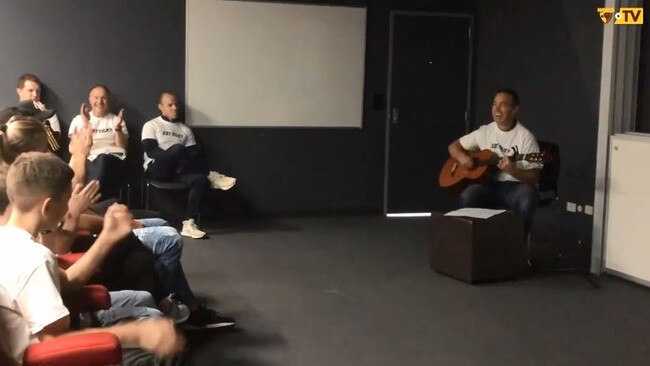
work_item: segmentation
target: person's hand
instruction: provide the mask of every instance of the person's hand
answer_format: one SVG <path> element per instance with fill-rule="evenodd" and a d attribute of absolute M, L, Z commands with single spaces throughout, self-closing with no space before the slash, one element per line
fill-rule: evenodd
<path fill-rule="evenodd" d="M 140 220 L 133 220 L 132 224 L 132 228 L 133 230 L 138 229 L 144 228 L 143 222 Z"/>
<path fill-rule="evenodd" d="M 80 109 L 80 114 L 82 121 L 82 128 L 89 128 L 90 126 L 90 117 L 89 110 L 85 103 L 82 103 Z"/>
<path fill-rule="evenodd" d="M 124 108 L 121 108 L 117 116 L 117 121 L 115 124 L 114 129 L 116 132 L 119 131 L 121 132 L 122 131 L 122 127 L 124 122 L 124 117 L 123 119 L 124 113 Z"/>
<path fill-rule="evenodd" d="M 106 238 L 110 243 L 115 244 L 119 241 L 127 236 L 132 230 L 132 225 L 133 217 L 125 205 L 117 204 L 117 203 L 110 206 L 104 216 L 104 222 L 102 231 L 100 235 Z"/>
<path fill-rule="evenodd" d="M 514 161 L 509 157 L 502 157 L 499 161 L 497 166 L 500 170 L 512 175 L 512 172 L 516 169 L 516 165 Z"/>
<path fill-rule="evenodd" d="M 92 131 L 91 127 L 85 127 L 80 130 L 74 131 L 70 139 L 69 147 L 69 151 L 72 156 L 78 156 L 83 157 L 83 159 L 87 158 L 90 153 L 91 148 L 93 144 Z"/>
<path fill-rule="evenodd" d="M 126 148 L 124 140 L 126 135 L 123 131 L 124 119 L 123 117 L 124 113 L 124 109 L 121 109 L 118 114 L 116 118 L 116 122 L 114 126 L 113 142 L 112 145 L 115 146 Z"/>
<path fill-rule="evenodd" d="M 93 204 L 97 202 L 101 196 L 100 192 L 100 184 L 96 179 L 83 186 L 82 184 L 77 184 L 73 190 L 68 205 L 68 211 L 69 215 L 75 218 L 80 216 L 84 212 Z"/>
<path fill-rule="evenodd" d="M 46 109 L 46 108 L 45 104 L 40 101 L 33 101 L 33 104 L 35 108 L 42 111 Z"/>
<path fill-rule="evenodd" d="M 135 325 L 138 332 L 137 339 L 140 347 L 160 357 L 167 357 L 175 355 L 184 348 L 185 341 L 182 335 L 178 333 L 174 327 L 172 320 L 163 318 L 152 318 L 136 321 Z"/>
<path fill-rule="evenodd" d="M 464 155 L 460 160 L 459 158 L 459 162 L 461 166 L 462 167 L 469 170 L 473 169 L 475 166 L 476 165 L 474 159 L 469 155 Z"/>
<path fill-rule="evenodd" d="M 68 149 L 71 155 L 76 156 L 83 156 L 84 160 L 88 156 L 93 143 L 92 134 L 92 127 L 90 123 L 90 118 L 89 111 L 85 103 L 82 103 L 80 110 L 80 114 L 82 121 L 81 127 L 76 128 L 71 135 Z"/>

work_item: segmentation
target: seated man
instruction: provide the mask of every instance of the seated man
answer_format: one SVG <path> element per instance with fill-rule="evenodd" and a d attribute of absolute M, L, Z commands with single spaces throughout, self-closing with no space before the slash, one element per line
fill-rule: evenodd
<path fill-rule="evenodd" d="M 52 252 L 33 239 L 43 231 L 55 229 L 66 213 L 71 191 L 72 169 L 52 154 L 32 152 L 20 155 L 8 170 L 7 177 L 7 195 L 12 208 L 6 226 L 0 227 L 0 240 L 3 244 L 3 254 L 0 258 L 0 295 L 0 316 L 8 325 L 9 334 L 0 336 L 1 347 L 9 353 L 17 364 L 21 364 L 23 351 L 31 343 L 48 338 L 83 332 L 107 331 L 115 334 L 124 346 L 135 346 L 146 350 L 157 356 L 172 356 L 183 348 L 183 340 L 175 331 L 171 321 L 160 319 L 143 320 L 136 323 L 126 323 L 106 328 L 93 328 L 71 333 L 69 312 L 63 304 L 60 293 L 73 290 L 87 281 L 110 251 L 131 229 L 132 219 L 125 206 L 115 205 L 109 208 L 104 227 L 95 244 L 82 258 L 65 271 L 60 269 Z M 124 354 L 125 365 L 133 352 L 140 353 L 144 352 L 126 350 Z M 151 354 L 146 364 L 158 364 L 158 360 Z"/>
<path fill-rule="evenodd" d="M 18 108 L 31 110 L 33 112 L 37 110 L 43 111 L 51 114 L 45 119 L 44 123 L 48 136 L 48 141 L 51 152 L 60 153 L 60 142 L 61 129 L 59 120 L 54 110 L 48 110 L 45 105 L 41 100 L 42 83 L 36 75 L 30 74 L 24 74 L 19 77 L 16 90 L 19 100 Z"/>
<path fill-rule="evenodd" d="M 159 218 L 133 222 L 131 239 L 122 239 L 108 256 L 106 266 L 102 272 L 102 278 L 113 283 L 103 283 L 112 289 L 145 289 L 150 292 L 157 293 L 156 286 L 160 279 L 166 293 L 174 293 L 176 298 L 189 308 L 189 317 L 173 315 L 175 309 L 183 309 L 173 299 L 157 296 L 158 306 L 164 313 L 177 319 L 187 317 L 186 327 L 195 329 L 229 327 L 235 325 L 235 321 L 205 306 L 194 295 L 187 281 L 181 262 L 183 243 L 178 231 Z M 0 140 L 0 160 L 9 165 L 21 153 L 27 151 L 45 151 L 47 144 L 42 124 L 32 118 L 22 117 L 18 118 L 14 117 L 8 125 L 0 119 L 0 129 L 4 134 L 4 138 Z M 54 253 L 61 254 L 69 252 L 81 219 L 86 219 L 87 229 L 100 234 L 104 225 L 104 218 L 93 215 L 82 215 L 83 208 L 71 209 L 77 205 L 71 203 L 68 212 L 57 230 L 40 237 Z M 70 143 L 70 150 L 74 161 L 84 161 L 89 151 L 87 145 L 80 141 L 84 135 L 90 135 L 89 127 L 84 127 L 79 133 L 75 132 Z M 139 268 L 147 262 L 137 261 L 144 254 L 153 255 L 156 261 L 155 268 Z M 124 276 L 124 272 L 143 278 L 144 286 L 137 286 L 133 281 L 133 276 Z M 157 283 L 151 285 L 149 280 L 149 270 L 156 269 L 157 277 L 150 279 Z M 91 188 L 94 183 L 90 182 L 82 192 L 93 196 Z M 131 270 L 134 264 L 140 265 L 133 271 Z"/>
<path fill-rule="evenodd" d="M 85 318 L 94 322 L 83 322 L 85 328 L 91 325 L 111 325 L 125 319 L 131 319 L 147 317 L 160 317 L 165 315 L 173 319 L 176 324 L 185 321 L 189 315 L 189 309 L 184 305 L 178 304 L 171 299 L 164 299 L 158 306 L 155 302 L 153 297 L 149 292 L 143 291 L 124 290 L 109 292 L 111 303 L 111 308 L 95 312 L 92 316 Z M 73 189 L 68 205 L 68 212 L 67 217 L 75 217 L 79 215 L 74 212 L 80 212 L 89 206 L 98 189 L 97 181 L 93 181 L 83 188 L 79 185 Z M 0 226 L 6 225 L 12 211 L 7 194 L 6 183 L 6 177 L 9 166 L 0 163 Z M 38 237 L 38 242 L 43 243 L 43 238 L 52 235 L 41 233 Z"/>
<path fill-rule="evenodd" d="M 145 123 L 142 130 L 142 143 L 144 151 L 144 167 L 146 176 L 155 180 L 164 181 L 179 181 L 187 184 L 190 188 L 186 218 L 183 222 L 182 235 L 194 238 L 203 238 L 206 233 L 198 228 L 196 221 L 200 213 L 205 192 L 210 187 L 217 189 L 228 190 L 234 186 L 236 179 L 213 171 L 208 173 L 206 168 L 199 162 L 199 150 L 194 136 L 190 128 L 178 120 L 178 109 L 176 96 L 168 92 L 163 92 L 160 97 L 158 108 L 161 115 Z"/>
<path fill-rule="evenodd" d="M 472 183 L 461 194 L 460 207 L 505 208 L 515 211 L 524 219 L 525 234 L 529 232 L 538 202 L 539 193 L 536 185 L 540 176 L 541 165 L 537 163 L 531 163 L 523 161 L 515 161 L 514 154 L 538 153 L 539 149 L 536 139 L 530 131 L 524 127 L 517 118 L 519 98 L 516 92 L 510 89 L 502 89 L 496 92 L 492 107 L 492 114 L 494 121 L 451 143 L 448 148 L 450 155 L 464 167 L 470 169 L 475 167 L 476 163 L 468 153 L 469 151 L 489 149 L 500 158 L 497 166 L 498 170 L 492 181 L 487 184 Z"/>
<path fill-rule="evenodd" d="M 96 85 L 90 91 L 88 100 L 92 109 L 89 113 L 83 104 L 80 113 L 72 120 L 68 133 L 69 137 L 82 128 L 89 125 L 92 129 L 92 139 L 90 153 L 87 158 L 85 178 L 87 182 L 93 180 L 99 180 L 103 199 L 117 198 L 123 181 L 125 177 L 124 173 L 126 169 L 125 159 L 127 154 L 128 132 L 123 117 L 123 109 L 116 115 L 112 114 L 109 109 L 110 93 L 109 89 L 103 85 Z"/>

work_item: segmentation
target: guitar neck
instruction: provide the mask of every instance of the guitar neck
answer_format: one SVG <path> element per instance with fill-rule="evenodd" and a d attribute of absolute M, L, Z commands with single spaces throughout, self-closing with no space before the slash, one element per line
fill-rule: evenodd
<path fill-rule="evenodd" d="M 480 165 L 497 165 L 501 157 L 500 157 L 495 154 L 490 159 L 484 160 L 479 160 L 478 163 Z M 517 154 L 516 156 L 512 157 L 516 161 L 527 160 L 527 158 L 531 155 L 529 154 Z"/>

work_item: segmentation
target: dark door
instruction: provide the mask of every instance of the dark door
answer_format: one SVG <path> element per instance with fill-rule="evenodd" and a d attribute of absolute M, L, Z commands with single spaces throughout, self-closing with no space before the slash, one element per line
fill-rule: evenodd
<path fill-rule="evenodd" d="M 466 132 L 469 97 L 469 72 L 471 65 L 471 33 L 472 17 L 468 15 L 442 15 L 423 13 L 406 13 L 392 12 L 391 17 L 391 51 L 389 57 L 390 70 L 388 91 L 390 100 L 387 125 L 387 148 L 385 194 L 385 213 L 403 213 L 444 211 L 456 206 L 456 198 L 449 192 L 438 187 L 438 174 L 444 162 L 448 157 L 447 146 Z"/>

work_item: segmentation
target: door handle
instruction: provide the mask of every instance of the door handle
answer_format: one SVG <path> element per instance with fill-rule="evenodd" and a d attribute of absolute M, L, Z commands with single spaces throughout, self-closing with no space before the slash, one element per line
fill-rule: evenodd
<path fill-rule="evenodd" d="M 398 124 L 399 114 L 398 116 L 398 111 L 397 107 L 393 107 L 392 110 L 391 121 L 392 119 L 392 124 Z"/>

